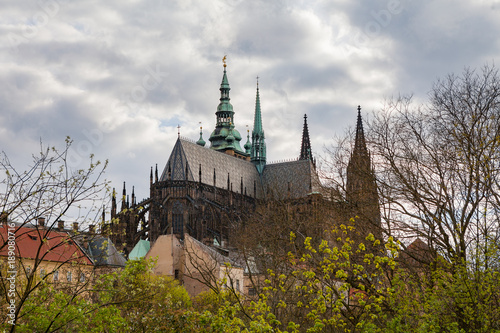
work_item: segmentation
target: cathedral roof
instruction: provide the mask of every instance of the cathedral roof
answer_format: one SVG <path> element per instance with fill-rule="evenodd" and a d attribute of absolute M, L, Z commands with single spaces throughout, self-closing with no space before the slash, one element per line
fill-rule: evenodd
<path fill-rule="evenodd" d="M 234 192 L 240 193 L 243 182 L 243 195 L 246 191 L 248 196 L 253 196 L 255 183 L 257 198 L 264 198 L 266 191 L 276 199 L 297 198 L 304 197 L 313 192 L 319 192 L 319 179 L 310 160 L 300 160 L 266 165 L 261 178 L 254 164 L 248 161 L 198 145 L 192 142 L 179 138 L 176 143 L 159 181 L 175 180 L 199 181 L 201 172 L 201 182 L 212 187 L 215 179 L 215 187 L 228 189 L 228 178 Z"/>
<path fill-rule="evenodd" d="M 230 188 L 232 183 L 233 191 L 239 193 L 241 190 L 241 182 L 243 182 L 243 192 L 247 191 L 247 195 L 253 196 L 254 182 L 255 182 L 257 198 L 262 196 L 262 189 L 260 177 L 255 167 L 251 162 L 220 152 L 207 148 L 201 146 L 183 139 L 179 138 L 176 143 L 160 179 L 161 181 L 165 181 L 169 179 L 176 180 L 200 181 L 200 168 L 201 170 L 201 182 L 207 185 L 213 186 L 214 185 L 219 188 L 228 189 L 228 174 L 229 176 Z"/>
<path fill-rule="evenodd" d="M 298 198 L 304 197 L 313 192 L 321 192 L 319 178 L 311 160 L 297 160 L 293 161 L 273 164 L 267 164 L 264 169 L 263 176 L 266 187 L 266 191 L 275 199 Z"/>

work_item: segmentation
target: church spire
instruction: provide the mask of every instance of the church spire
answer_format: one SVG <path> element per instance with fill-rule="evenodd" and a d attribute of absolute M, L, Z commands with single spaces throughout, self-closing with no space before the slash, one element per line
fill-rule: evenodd
<path fill-rule="evenodd" d="M 211 144 L 210 148 L 222 152 L 231 152 L 231 151 L 240 155 L 247 156 L 244 151 L 240 146 L 241 136 L 238 131 L 234 127 L 234 114 L 233 107 L 230 102 L 229 94 L 230 88 L 227 76 L 226 67 L 226 56 L 223 59 L 223 64 L 224 68 L 222 81 L 220 87 L 221 96 L 219 105 L 218 105 L 216 113 L 216 127 L 210 136 L 209 140 Z"/>
<path fill-rule="evenodd" d="M 304 121 L 302 138 L 301 149 L 299 160 L 310 160 L 313 164 L 315 167 L 315 163 L 314 160 L 312 156 L 311 146 L 308 127 L 307 120 L 307 116 L 305 113 L 304 117 Z"/>
<path fill-rule="evenodd" d="M 356 129 L 355 144 L 353 152 L 353 154 L 362 155 L 368 155 L 368 151 L 366 145 L 362 120 L 361 112 L 361 108 L 358 104 L 358 109 L 357 107 L 358 112 Z"/>
<path fill-rule="evenodd" d="M 259 173 L 262 174 L 264 168 L 266 163 L 266 149 L 264 132 L 262 124 L 261 108 L 260 103 L 260 98 L 258 82 L 258 76 L 257 78 L 256 103 L 255 107 L 254 122 L 254 127 L 252 133 L 251 161 L 256 167 Z"/>

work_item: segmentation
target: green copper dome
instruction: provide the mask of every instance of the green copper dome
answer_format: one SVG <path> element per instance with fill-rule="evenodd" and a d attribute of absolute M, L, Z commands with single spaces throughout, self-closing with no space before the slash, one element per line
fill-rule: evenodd
<path fill-rule="evenodd" d="M 201 146 L 205 146 L 206 142 L 203 140 L 202 133 L 202 127 L 200 127 L 200 137 L 198 141 L 195 143 Z"/>
<path fill-rule="evenodd" d="M 247 130 L 247 141 L 244 146 L 245 152 L 248 154 L 250 154 L 252 146 L 251 141 L 250 143 L 249 130 Z"/>
<path fill-rule="evenodd" d="M 210 136 L 209 140 L 211 143 L 211 149 L 222 151 L 233 150 L 240 154 L 248 154 L 240 147 L 241 135 L 234 127 L 234 114 L 233 107 L 230 102 L 229 94 L 230 88 L 227 76 L 226 68 L 226 64 L 224 64 L 224 69 L 222 81 L 219 89 L 221 93 L 220 102 L 217 108 L 216 115 L 216 127 Z"/>

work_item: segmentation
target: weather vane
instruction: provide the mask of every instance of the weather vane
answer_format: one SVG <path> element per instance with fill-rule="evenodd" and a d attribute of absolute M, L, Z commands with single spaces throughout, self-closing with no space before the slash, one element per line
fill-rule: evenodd
<path fill-rule="evenodd" d="M 227 55 L 225 55 L 222 60 L 224 68 L 225 67 L 227 66 L 226 63 Z"/>

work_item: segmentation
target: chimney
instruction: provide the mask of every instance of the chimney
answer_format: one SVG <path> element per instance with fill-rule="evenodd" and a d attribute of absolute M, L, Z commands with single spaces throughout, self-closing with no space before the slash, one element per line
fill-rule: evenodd
<path fill-rule="evenodd" d="M 38 220 L 38 226 L 43 228 L 45 225 L 45 218 L 43 217 L 38 217 L 37 222 Z"/>
<path fill-rule="evenodd" d="M 73 230 L 75 233 L 78 232 L 78 222 L 73 222 Z"/>
<path fill-rule="evenodd" d="M 85 235 L 83 238 L 83 242 L 82 244 L 84 249 L 87 250 L 88 250 L 89 243 L 88 242 L 88 236 Z"/>
<path fill-rule="evenodd" d="M 58 220 L 58 229 L 60 230 L 64 230 L 64 221 L 60 220 Z"/>
<path fill-rule="evenodd" d="M 89 232 L 90 234 L 94 234 L 95 232 L 95 226 L 93 225 L 89 225 Z"/>

